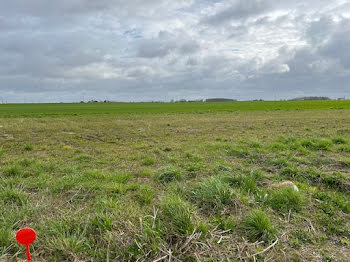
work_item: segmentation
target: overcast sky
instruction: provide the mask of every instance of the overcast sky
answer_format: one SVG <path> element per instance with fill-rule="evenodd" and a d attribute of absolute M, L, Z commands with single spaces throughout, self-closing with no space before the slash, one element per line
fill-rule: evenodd
<path fill-rule="evenodd" d="M 199 99 L 211 97 L 223 97 L 240 99 L 283 99 L 311 95 L 337 97 L 350 97 L 350 0 L 344 0 L 188 0 L 34 0 L 0 0 L 0 101 L 15 102 L 45 102 L 76 101 L 94 99 L 100 100 L 139 101 L 181 99 Z"/>

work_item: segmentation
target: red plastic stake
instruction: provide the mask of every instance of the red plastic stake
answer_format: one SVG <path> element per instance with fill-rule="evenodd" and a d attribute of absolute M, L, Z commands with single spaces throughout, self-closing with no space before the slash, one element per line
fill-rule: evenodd
<path fill-rule="evenodd" d="M 26 250 L 27 258 L 28 262 L 31 262 L 30 250 L 29 245 L 35 241 L 36 239 L 36 233 L 33 229 L 29 228 L 22 228 L 24 229 L 20 229 L 16 234 L 16 238 L 18 242 L 19 243 L 26 246 Z"/>

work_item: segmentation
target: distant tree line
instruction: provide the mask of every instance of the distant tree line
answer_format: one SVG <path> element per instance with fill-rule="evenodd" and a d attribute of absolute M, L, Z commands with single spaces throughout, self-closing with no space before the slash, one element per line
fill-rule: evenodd
<path fill-rule="evenodd" d="M 202 99 L 192 100 L 188 100 L 184 99 L 176 100 L 172 99 L 171 102 L 177 103 L 192 102 L 224 102 L 237 101 L 236 99 L 220 98 L 209 98 L 204 100 Z"/>
<path fill-rule="evenodd" d="M 289 100 L 292 101 L 304 101 L 319 100 L 332 100 L 328 97 L 318 96 L 308 96 L 304 97 L 299 97 L 291 99 Z"/>

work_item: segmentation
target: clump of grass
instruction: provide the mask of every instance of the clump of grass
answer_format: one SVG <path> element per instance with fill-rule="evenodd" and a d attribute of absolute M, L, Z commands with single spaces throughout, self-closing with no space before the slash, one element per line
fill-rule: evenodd
<path fill-rule="evenodd" d="M 300 192 L 295 190 L 289 187 L 286 187 L 282 188 L 273 190 L 268 200 L 268 202 L 271 206 L 273 208 L 276 210 L 284 212 L 288 212 L 289 210 L 300 211 L 302 207 L 303 203 L 303 198 Z"/>
<path fill-rule="evenodd" d="M 264 241 L 268 241 L 274 237 L 276 232 L 276 231 L 275 227 L 271 224 L 270 218 L 268 217 L 266 213 L 260 210 L 254 210 L 245 218 L 244 222 L 243 227 L 250 241 L 256 241 L 260 240 Z"/>
<path fill-rule="evenodd" d="M 350 167 L 350 159 L 348 158 L 344 158 L 340 160 L 340 164 L 344 167 Z"/>
<path fill-rule="evenodd" d="M 169 147 L 166 147 L 162 150 L 165 152 L 169 152 L 173 150 Z"/>
<path fill-rule="evenodd" d="M 146 185 L 142 185 L 136 192 L 136 200 L 142 205 L 144 205 L 151 204 L 154 198 L 154 192 L 152 188 Z"/>
<path fill-rule="evenodd" d="M 110 214 L 104 213 L 96 213 L 96 214 L 91 220 L 91 224 L 93 228 L 94 231 L 101 233 L 112 230 L 113 226 L 113 219 Z"/>
<path fill-rule="evenodd" d="M 229 230 L 232 232 L 235 230 L 236 226 L 236 221 L 234 216 L 227 216 L 229 217 L 219 214 L 221 215 L 216 216 L 214 220 L 213 219 L 213 223 L 217 225 L 218 227 L 219 228 L 223 230 Z"/>
<path fill-rule="evenodd" d="M 300 248 L 302 243 L 312 243 L 313 239 L 313 237 L 310 232 L 309 232 L 299 229 L 292 231 L 290 235 L 290 239 L 289 241 L 290 245 L 294 248 Z"/>
<path fill-rule="evenodd" d="M 23 159 L 18 162 L 21 166 L 25 167 L 29 167 L 34 161 L 30 160 L 26 158 Z"/>
<path fill-rule="evenodd" d="M 284 143 L 276 142 L 274 144 L 273 142 L 270 146 L 271 150 L 275 152 L 277 152 L 285 150 L 288 148 Z"/>
<path fill-rule="evenodd" d="M 254 141 L 251 141 L 248 143 L 251 148 L 261 148 L 263 146 L 261 142 L 256 140 L 252 140 Z"/>
<path fill-rule="evenodd" d="M 301 172 L 298 168 L 291 166 L 287 167 L 286 167 L 282 169 L 281 174 L 281 175 L 285 176 L 289 178 L 299 177 Z"/>
<path fill-rule="evenodd" d="M 246 148 L 240 147 L 232 147 L 227 150 L 227 154 L 230 156 L 232 156 L 240 158 L 247 158 L 251 156 L 251 152 Z"/>
<path fill-rule="evenodd" d="M 61 148 L 64 150 L 68 150 L 67 151 L 72 149 L 72 147 L 67 145 L 65 145 Z"/>
<path fill-rule="evenodd" d="M 144 168 L 134 174 L 135 177 L 152 177 L 153 175 L 153 171 L 150 169 L 146 169 Z"/>
<path fill-rule="evenodd" d="M 233 186 L 236 186 L 248 193 L 254 193 L 258 190 L 257 181 L 262 178 L 262 174 L 259 170 L 256 170 L 252 171 L 248 174 L 243 174 L 239 173 L 239 174 L 236 173 L 226 174 L 222 176 L 222 180 L 228 183 Z"/>
<path fill-rule="evenodd" d="M 90 155 L 86 154 L 82 153 L 84 154 L 81 154 L 75 157 L 75 160 L 82 162 L 86 162 L 91 161 L 92 157 Z"/>
<path fill-rule="evenodd" d="M 145 166 L 151 166 L 155 164 L 155 160 L 152 158 L 148 157 L 146 158 L 142 161 L 142 165 Z"/>
<path fill-rule="evenodd" d="M 188 163 L 184 165 L 184 169 L 190 173 L 191 174 L 193 174 L 200 170 L 201 170 L 202 164 L 194 162 L 189 162 L 191 163 Z"/>
<path fill-rule="evenodd" d="M 323 209 L 322 211 L 316 214 L 316 221 L 322 226 L 324 231 L 329 234 L 331 235 L 335 234 L 341 236 L 341 235 L 345 235 L 349 236 L 350 232 L 350 230 L 345 226 L 346 220 L 341 216 L 336 216 L 335 213 L 331 212 L 329 214 L 328 209 L 326 213 Z"/>
<path fill-rule="evenodd" d="M 86 179 L 101 179 L 101 180 L 106 178 L 107 176 L 107 174 L 102 172 L 98 170 L 87 170 L 84 175 L 85 177 L 86 175 Z"/>
<path fill-rule="evenodd" d="M 232 171 L 232 167 L 230 163 L 223 162 L 216 164 L 216 166 L 214 167 L 214 171 L 215 173 L 226 172 L 230 172 Z"/>
<path fill-rule="evenodd" d="M 311 150 L 321 150 L 325 151 L 329 150 L 332 143 L 330 140 L 326 139 L 321 139 L 311 138 L 309 139 L 302 139 L 300 142 L 301 146 L 302 146 Z"/>
<path fill-rule="evenodd" d="M 192 192 L 192 198 L 197 202 L 204 208 L 210 208 L 216 210 L 220 209 L 229 204 L 233 201 L 232 197 L 233 195 L 230 186 L 217 176 L 213 176 L 203 180 Z"/>
<path fill-rule="evenodd" d="M 340 145 L 337 149 L 338 152 L 343 152 L 350 153 L 350 146 L 346 145 Z"/>
<path fill-rule="evenodd" d="M 32 145 L 27 143 L 26 145 L 25 143 L 24 150 L 27 151 L 32 151 L 33 150 L 33 146 Z"/>
<path fill-rule="evenodd" d="M 2 188 L 0 191 L 0 202 L 2 202 L 6 204 L 13 204 L 18 206 L 22 206 L 26 204 L 28 201 L 28 194 L 16 188 L 9 188 L 5 187 L 7 188 Z"/>
<path fill-rule="evenodd" d="M 194 229 L 194 224 L 192 220 L 190 204 L 186 202 L 177 196 L 167 196 L 162 200 L 161 205 L 161 213 L 162 219 L 166 224 L 167 230 L 174 234 L 185 235 L 191 234 Z"/>
<path fill-rule="evenodd" d="M 284 168 L 290 166 L 289 162 L 284 158 L 273 158 L 268 161 L 269 164 L 277 168 Z"/>
<path fill-rule="evenodd" d="M 7 166 L 4 171 L 4 175 L 9 176 L 19 176 L 23 173 L 22 172 L 21 168 L 17 165 L 9 165 L 11 166 Z"/>
<path fill-rule="evenodd" d="M 2 228 L 4 227 L 0 228 L 0 252 L 4 249 L 2 248 L 8 247 L 11 243 L 12 234 L 14 234 L 7 228 Z"/>
<path fill-rule="evenodd" d="M 182 176 L 181 172 L 176 168 L 172 166 L 168 166 L 168 167 L 162 169 L 155 174 L 155 179 L 162 183 L 167 183 L 172 182 L 177 180 L 181 180 Z"/>
<path fill-rule="evenodd" d="M 336 137 L 332 138 L 332 140 L 333 144 L 337 144 L 338 145 L 343 144 L 341 145 L 347 144 L 347 142 L 345 138 L 341 137 Z"/>
<path fill-rule="evenodd" d="M 332 205 L 340 209 L 344 212 L 348 214 L 350 214 L 350 202 L 342 193 L 338 192 L 327 192 L 324 190 L 316 190 L 313 195 L 315 198 L 324 202 L 328 202 Z"/>

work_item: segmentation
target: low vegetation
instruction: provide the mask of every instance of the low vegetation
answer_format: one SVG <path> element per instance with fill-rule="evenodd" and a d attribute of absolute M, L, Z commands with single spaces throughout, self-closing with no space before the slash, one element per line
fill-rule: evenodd
<path fill-rule="evenodd" d="M 320 101 L 308 102 L 291 102 L 174 103 L 170 104 L 151 103 L 119 104 L 108 103 L 40 105 L 0 105 L 0 226 L 0 261 L 24 261 L 26 249 L 15 242 L 15 231 L 26 226 L 34 228 L 39 235 L 32 247 L 33 261 L 277 261 L 347 261 L 350 255 L 350 118 L 348 101 Z"/>

